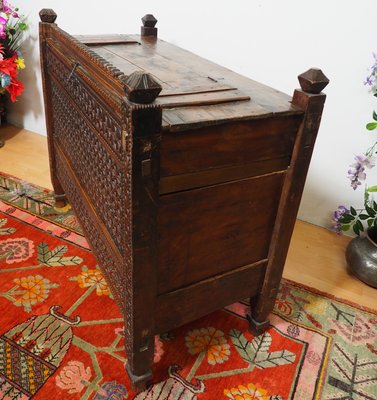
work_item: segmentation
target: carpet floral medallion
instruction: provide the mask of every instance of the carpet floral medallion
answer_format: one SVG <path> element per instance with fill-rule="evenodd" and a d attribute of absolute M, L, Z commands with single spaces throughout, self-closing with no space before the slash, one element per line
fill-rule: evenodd
<path fill-rule="evenodd" d="M 51 192 L 2 174 L 0 182 L 0 399 L 25 400 L 29 399 L 160 400 L 308 400 L 312 399 L 377 400 L 377 313 L 338 300 L 288 281 L 283 281 L 271 319 L 271 326 L 262 336 L 254 337 L 248 332 L 246 319 L 247 303 L 239 302 L 155 339 L 156 349 L 153 367 L 154 383 L 143 393 L 133 392 L 125 372 L 126 357 L 125 353 L 122 317 L 76 219 L 69 207 L 55 209 Z"/>

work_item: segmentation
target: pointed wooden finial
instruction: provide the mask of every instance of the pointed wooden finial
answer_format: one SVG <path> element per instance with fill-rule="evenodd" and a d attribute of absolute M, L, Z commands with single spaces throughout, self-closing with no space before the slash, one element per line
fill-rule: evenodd
<path fill-rule="evenodd" d="M 312 68 L 298 76 L 298 78 L 302 91 L 313 94 L 318 94 L 329 84 L 329 80 L 323 73 L 320 69 Z"/>
<path fill-rule="evenodd" d="M 135 71 L 124 80 L 125 87 L 125 91 L 130 101 L 137 103 L 145 104 L 153 102 L 161 91 L 162 89 L 161 85 L 149 74 L 142 71 Z"/>
<path fill-rule="evenodd" d="M 42 22 L 49 23 L 54 23 L 57 17 L 57 15 L 54 11 L 53 9 L 42 9 L 39 13 L 40 18 Z"/>
<path fill-rule="evenodd" d="M 142 19 L 143 25 L 141 28 L 141 36 L 152 36 L 157 37 L 157 29 L 155 26 L 157 22 L 157 19 L 151 14 L 146 14 Z"/>

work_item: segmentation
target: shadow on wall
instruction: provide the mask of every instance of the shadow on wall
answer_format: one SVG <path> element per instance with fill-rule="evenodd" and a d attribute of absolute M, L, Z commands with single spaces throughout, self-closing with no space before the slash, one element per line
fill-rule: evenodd
<path fill-rule="evenodd" d="M 24 126 L 25 120 L 28 119 L 29 125 L 29 129 L 36 131 L 34 132 L 43 133 L 40 128 L 41 124 L 40 121 L 44 119 L 43 99 L 39 87 L 41 84 L 41 79 L 39 75 L 40 69 L 35 66 L 39 66 L 39 44 L 38 37 L 29 35 L 24 41 L 21 50 L 25 60 L 26 67 L 24 70 L 20 71 L 19 78 L 24 84 L 24 92 L 14 104 L 9 99 L 7 103 L 8 117 L 8 122 L 9 122 L 18 126 Z M 34 120 L 35 130 L 29 123 Z"/>

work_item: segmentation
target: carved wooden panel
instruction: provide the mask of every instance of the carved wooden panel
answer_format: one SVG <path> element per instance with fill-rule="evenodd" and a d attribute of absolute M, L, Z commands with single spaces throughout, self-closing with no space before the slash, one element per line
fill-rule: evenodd
<path fill-rule="evenodd" d="M 57 176 L 65 190 L 67 197 L 74 206 L 83 228 L 122 312 L 127 314 L 125 321 L 126 346 L 128 354 L 132 354 L 133 318 L 133 298 L 132 285 L 133 281 L 132 260 L 132 192 L 131 188 L 132 176 L 132 133 L 131 118 L 132 106 L 120 99 L 121 106 L 112 113 L 108 107 L 108 95 L 101 97 L 101 91 L 91 78 L 85 79 L 78 69 L 68 67 L 69 63 L 57 49 L 46 45 L 46 58 L 50 80 L 50 93 L 53 110 L 53 133 L 54 138 Z M 116 251 L 112 249 L 110 244 L 101 233 L 101 225 L 105 226 L 109 240 L 115 243 Z M 118 117 L 118 111 L 123 118 Z M 89 211 L 95 209 L 95 214 Z"/>
<path fill-rule="evenodd" d="M 125 166 L 114 160 L 106 150 L 106 148 L 99 138 L 100 132 L 96 132 L 90 125 L 95 121 L 84 116 L 77 106 L 77 102 L 73 103 L 69 95 L 72 93 L 71 87 L 64 88 L 56 78 L 51 80 L 52 102 L 55 110 L 54 121 L 54 132 L 55 138 L 63 148 L 80 182 L 91 195 L 91 200 L 98 214 L 105 225 L 121 253 L 125 252 L 124 236 L 125 214 L 125 185 Z M 76 83 L 72 97 L 79 95 L 81 87 L 79 80 L 75 77 Z M 101 109 L 97 103 L 97 110 Z M 117 128 L 121 130 L 120 123 Z"/>
<path fill-rule="evenodd" d="M 94 126 L 98 132 L 106 141 L 119 158 L 124 158 L 124 153 L 122 147 L 122 128 L 119 122 L 107 109 L 106 104 L 98 104 L 98 100 L 96 100 L 97 94 L 88 87 L 82 84 L 82 80 L 78 78 L 78 75 L 75 66 L 68 68 L 55 54 L 59 50 L 54 50 L 48 45 L 46 53 L 49 71 L 58 81 L 62 83 L 67 91 L 80 109 L 87 117 Z"/>

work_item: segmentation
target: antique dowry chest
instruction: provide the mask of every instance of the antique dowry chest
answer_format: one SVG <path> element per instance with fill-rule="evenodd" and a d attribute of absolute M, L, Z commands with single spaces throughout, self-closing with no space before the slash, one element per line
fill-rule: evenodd
<path fill-rule="evenodd" d="M 249 321 L 251 330 L 257 334 L 268 326 L 268 316 L 274 304 L 326 96 L 321 91 L 329 82 L 320 70 L 312 69 L 299 76 L 301 87 L 291 97 L 239 75 L 157 38 L 156 20 L 150 15 L 144 16 L 141 35 L 70 36 L 55 25 L 56 13 L 45 8 L 41 13 L 40 34 L 41 56 L 52 181 L 57 204 L 71 203 L 124 317 L 128 373 L 135 386 L 142 387 L 151 377 L 155 333 L 163 333 L 238 300 L 251 298 Z"/>

